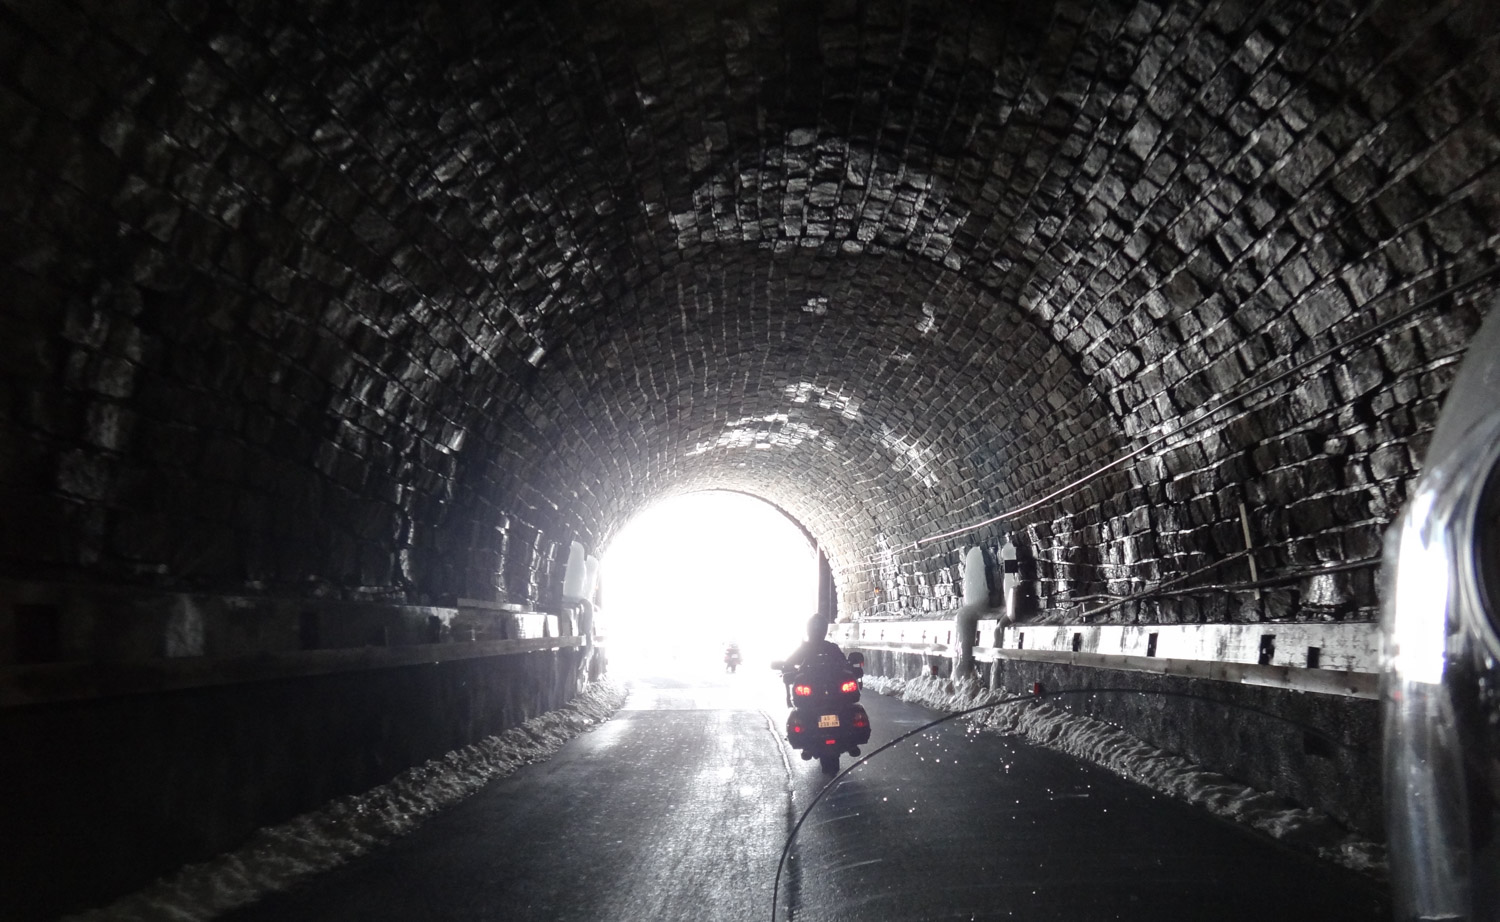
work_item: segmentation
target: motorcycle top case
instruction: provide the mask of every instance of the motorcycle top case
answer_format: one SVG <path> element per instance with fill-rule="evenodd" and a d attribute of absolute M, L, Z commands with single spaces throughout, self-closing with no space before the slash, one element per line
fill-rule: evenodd
<path fill-rule="evenodd" d="M 807 710 L 829 708 L 857 702 L 861 697 L 858 677 L 851 668 L 841 662 L 836 663 L 815 663 L 796 672 L 792 681 L 792 703 L 795 708 Z"/>

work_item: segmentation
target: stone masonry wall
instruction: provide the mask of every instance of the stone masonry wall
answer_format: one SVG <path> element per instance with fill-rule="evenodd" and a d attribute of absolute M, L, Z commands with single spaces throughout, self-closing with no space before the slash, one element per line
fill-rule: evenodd
<path fill-rule="evenodd" d="M 801 519 L 829 550 L 845 615 L 894 618 L 953 607 L 958 552 L 1013 536 L 1035 556 L 1045 616 L 1072 617 L 1082 597 L 1129 592 L 1218 562 L 1239 549 L 1238 504 L 1245 502 L 1263 574 L 1368 558 L 1405 494 L 1447 383 L 1485 303 L 1463 286 L 1496 264 L 1496 10 L 1484 2 L 957 2 L 642 4 L 197 5 L 171 0 L 0 4 L 0 242 L 6 303 L 0 319 L 0 576 L 433 602 L 469 595 L 554 605 L 569 541 L 597 549 L 644 503 L 689 489 L 722 486 L 763 494 Z M 1375 580 L 1357 571 L 1333 585 L 1158 603 L 1142 618 L 1369 616 Z M 1138 449 L 1131 461 L 1027 511 L 980 527 Z M 1225 403 L 1199 427 L 1153 448 L 1152 440 Z M 1230 564 L 1207 577 L 1243 581 Z"/>
<path fill-rule="evenodd" d="M 241 845 L 252 832 L 390 780 L 401 771 L 519 724 L 572 699 L 578 693 L 577 649 L 412 666 L 0 709 L 0 780 L 0 819 L 7 830 L 8 846 L 0 856 L 0 871 L 7 881 L 25 881 L 0 897 L 5 919 L 44 920 L 106 904 L 189 862 L 201 861 Z"/>
<path fill-rule="evenodd" d="M 1029 696 L 1038 683 L 1048 695 L 1045 702 L 1086 717 L 1114 724 L 1132 735 L 1201 766 L 1264 791 L 1274 791 L 1303 806 L 1315 807 L 1344 825 L 1376 839 L 1383 838 L 1379 703 L 1289 690 L 1051 663 L 1002 659 L 996 687 L 1014 696 Z M 928 673 L 947 677 L 953 663 L 949 657 L 868 649 L 866 673 L 908 679 Z M 987 684 L 994 664 L 981 664 L 980 679 Z M 1201 732 L 1204 726 L 1218 727 L 1218 733 Z"/>

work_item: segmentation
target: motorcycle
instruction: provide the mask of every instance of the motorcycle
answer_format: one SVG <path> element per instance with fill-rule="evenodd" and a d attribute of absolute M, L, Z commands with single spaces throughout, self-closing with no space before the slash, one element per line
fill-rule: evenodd
<path fill-rule="evenodd" d="M 804 665 L 794 667 L 778 661 L 772 665 L 782 671 L 792 709 L 787 719 L 786 736 L 788 743 L 799 751 L 803 760 L 817 758 L 824 773 L 837 774 L 842 753 L 859 756 L 859 746 L 868 742 L 871 734 L 868 714 L 859 702 L 864 659 L 858 651 L 849 653 L 847 661 L 834 656 L 821 656 Z"/>
<path fill-rule="evenodd" d="M 724 656 L 724 660 L 726 671 L 731 674 L 735 672 L 741 661 L 741 653 L 737 645 L 731 645 L 726 650 Z"/>

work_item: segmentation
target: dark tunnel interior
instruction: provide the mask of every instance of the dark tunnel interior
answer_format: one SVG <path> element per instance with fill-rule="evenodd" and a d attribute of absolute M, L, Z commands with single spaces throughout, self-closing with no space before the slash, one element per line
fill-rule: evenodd
<path fill-rule="evenodd" d="M 762 497 L 799 524 L 823 558 L 818 608 L 844 626 L 947 619 L 964 603 L 961 561 L 978 546 L 1002 610 L 1003 546 L 1028 584 L 1030 634 L 1121 626 L 1331 625 L 1375 635 L 1383 536 L 1407 499 L 1448 389 L 1495 285 L 1500 237 L 1500 8 L 1480 0 L 1192 0 L 627 2 L 2 0 L 0 21 L 0 672 L 0 729 L 37 758 L 4 763 L 28 783 L 81 783 L 78 728 L 145 727 L 165 739 L 217 708 L 253 723 L 180 758 L 208 764 L 276 736 L 299 696 L 257 706 L 212 668 L 168 717 L 137 676 L 132 698 L 108 698 L 101 668 L 178 659 L 291 655 L 452 639 L 467 611 L 562 618 L 545 632 L 587 631 L 566 577 L 572 549 L 597 557 L 631 518 L 660 500 L 711 489 Z M 452 703 L 466 680 L 497 687 L 420 741 L 389 725 L 348 727 L 346 766 L 292 784 L 290 766 L 235 767 L 230 783 L 264 789 L 275 776 L 298 790 L 182 832 L 91 898 L 232 843 L 252 828 L 557 705 L 590 679 L 585 655 L 570 647 L 539 680 L 449 675 L 419 693 Z M 1377 768 L 1294 746 L 1245 755 L 1255 745 L 1160 701 L 1103 716 L 1379 832 Z M 1214 693 L 1254 700 L 1352 739 L 1379 735 L 1372 700 L 1231 687 Z M 404 708 L 381 681 L 340 674 L 318 679 L 348 712 Z M 1005 682 L 1087 682 L 1103 671 L 1019 661 Z M 146 788 L 164 776 L 124 742 L 117 763 Z M 1295 666 L 1328 669 L 1335 652 L 1306 641 Z M 875 654 L 871 670 L 916 667 Z"/>

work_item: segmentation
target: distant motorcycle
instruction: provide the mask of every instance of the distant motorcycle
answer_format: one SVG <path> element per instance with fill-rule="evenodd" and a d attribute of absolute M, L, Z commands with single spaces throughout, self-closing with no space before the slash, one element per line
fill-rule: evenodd
<path fill-rule="evenodd" d="M 850 652 L 847 660 L 831 655 L 821 656 L 799 667 L 790 667 L 780 662 L 773 663 L 773 668 L 781 669 L 788 688 L 791 711 L 787 719 L 786 736 L 789 744 L 800 752 L 804 760 L 818 759 L 823 773 L 837 774 L 842 753 L 859 756 L 859 746 L 868 742 L 871 732 L 867 711 L 859 703 L 864 658 L 860 652 Z"/>
<path fill-rule="evenodd" d="M 737 645 L 731 645 L 726 650 L 724 656 L 724 660 L 726 672 L 733 674 L 741 662 L 741 653 Z"/>

